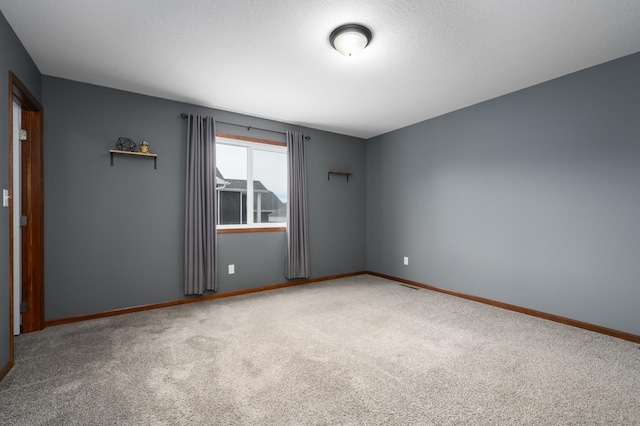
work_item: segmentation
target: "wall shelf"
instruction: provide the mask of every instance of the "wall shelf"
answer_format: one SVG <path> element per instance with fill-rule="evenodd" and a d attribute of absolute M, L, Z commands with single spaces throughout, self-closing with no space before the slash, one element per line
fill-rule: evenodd
<path fill-rule="evenodd" d="M 338 175 L 342 175 L 346 176 L 347 182 L 349 181 L 349 176 L 353 175 L 352 174 L 351 172 L 341 171 L 337 171 L 333 170 L 335 171 L 329 171 L 328 174 L 328 180 L 330 180 L 330 176 L 333 174 Z"/>
<path fill-rule="evenodd" d="M 157 169 L 157 154 L 146 153 L 115 150 L 110 150 L 111 164 L 111 166 L 113 166 L 113 162 L 114 154 L 121 155 L 131 155 L 136 156 L 153 158 L 154 162 L 154 169 Z"/>

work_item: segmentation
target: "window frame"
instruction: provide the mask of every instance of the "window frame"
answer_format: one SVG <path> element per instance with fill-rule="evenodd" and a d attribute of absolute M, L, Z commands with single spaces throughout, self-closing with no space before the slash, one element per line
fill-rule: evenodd
<path fill-rule="evenodd" d="M 255 223 L 253 220 L 253 200 L 254 196 L 253 185 L 253 150 L 255 149 L 283 154 L 287 157 L 287 144 L 284 142 L 248 137 L 224 133 L 216 133 L 216 150 L 219 143 L 224 145 L 239 146 L 247 149 L 247 207 L 246 212 L 252 212 L 248 215 L 246 224 L 219 224 L 220 194 L 220 190 L 216 189 L 216 195 L 218 203 L 218 208 L 216 212 L 216 229 L 218 234 L 232 233 L 255 232 L 265 232 L 286 231 L 286 222 L 268 223 L 269 222 Z M 216 169 L 217 167 L 218 157 L 216 154 Z"/>

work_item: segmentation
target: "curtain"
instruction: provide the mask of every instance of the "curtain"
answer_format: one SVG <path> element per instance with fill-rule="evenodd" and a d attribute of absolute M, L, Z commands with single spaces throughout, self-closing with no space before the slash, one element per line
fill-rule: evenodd
<path fill-rule="evenodd" d="M 215 220 L 217 208 L 215 189 L 216 176 L 215 171 L 216 166 L 215 157 L 215 117 L 188 114 L 187 122 L 186 174 L 185 221 L 184 259 L 184 295 L 201 295 L 206 290 L 217 290 L 216 269 L 216 227 Z"/>
<path fill-rule="evenodd" d="M 308 226 L 307 181 L 305 151 L 305 141 L 303 133 L 287 131 L 286 133 L 288 156 L 288 191 L 287 214 L 287 228 L 286 232 L 287 246 L 285 276 L 289 279 L 310 277 L 309 235 Z"/>

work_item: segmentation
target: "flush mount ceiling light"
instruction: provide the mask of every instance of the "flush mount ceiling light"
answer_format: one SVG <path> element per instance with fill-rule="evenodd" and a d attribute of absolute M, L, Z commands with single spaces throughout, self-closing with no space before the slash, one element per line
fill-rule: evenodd
<path fill-rule="evenodd" d="M 372 34 L 370 30 L 364 26 L 357 24 L 345 24 L 333 30 L 330 35 L 330 44 L 339 52 L 343 55 L 349 57 L 354 56 L 361 52 L 370 42 L 372 38 Z"/>

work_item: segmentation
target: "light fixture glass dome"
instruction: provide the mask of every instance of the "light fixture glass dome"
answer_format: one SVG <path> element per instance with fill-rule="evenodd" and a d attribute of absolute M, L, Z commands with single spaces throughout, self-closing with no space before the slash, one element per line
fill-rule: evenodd
<path fill-rule="evenodd" d="M 359 24 L 347 24 L 339 27 L 332 31 L 330 35 L 330 43 L 336 50 L 345 56 L 349 57 L 354 56 L 363 51 L 366 46 L 370 43 L 372 36 L 371 30 Z"/>

